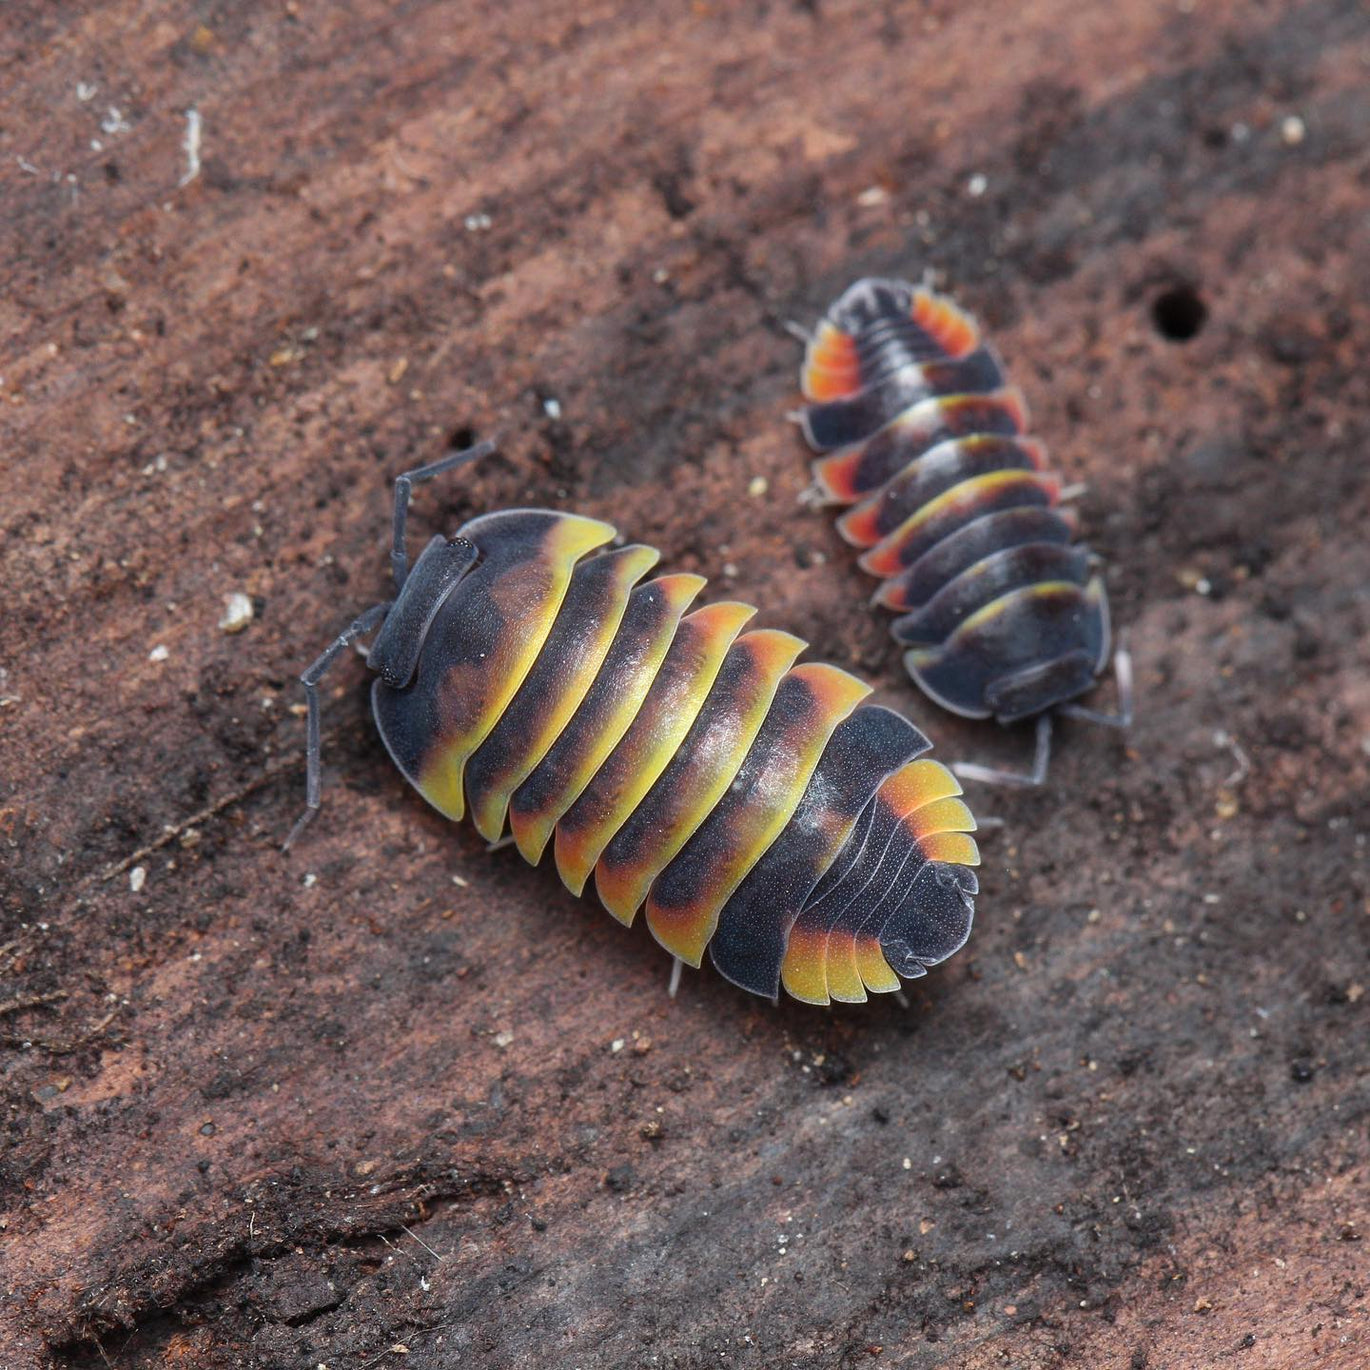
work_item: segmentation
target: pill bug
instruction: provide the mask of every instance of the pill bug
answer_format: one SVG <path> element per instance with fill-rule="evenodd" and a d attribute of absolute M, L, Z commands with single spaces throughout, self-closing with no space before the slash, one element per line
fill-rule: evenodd
<path fill-rule="evenodd" d="M 1035 785 L 1045 779 L 1053 711 L 1119 727 L 1130 722 L 1130 660 L 1121 649 L 1116 657 L 1120 714 L 1106 715 L 1073 702 L 1094 687 L 1110 656 L 1109 608 L 1097 561 L 1076 539 L 1077 519 L 1039 441 L 1029 437 L 1027 404 L 971 317 L 946 297 L 902 281 L 863 278 L 842 294 L 807 342 L 800 383 L 807 405 L 798 416 L 807 442 L 820 456 L 811 467 L 822 500 L 850 507 L 836 521 L 842 537 L 863 551 L 858 564 L 882 581 L 872 601 L 898 615 L 891 628 L 912 679 L 932 700 L 959 715 L 1008 723 L 1037 718 L 1037 757 L 1028 776 L 961 763 L 958 775 Z"/>
<path fill-rule="evenodd" d="M 396 597 L 361 614 L 302 676 L 307 698 L 307 807 L 286 845 L 293 843 L 320 803 L 319 678 L 348 645 L 379 628 L 368 652 L 374 717 L 386 749 L 404 776 L 442 815 L 471 821 L 490 843 L 509 837 L 532 865 L 551 849 L 560 879 L 579 896 L 592 879 L 603 906 L 626 925 L 642 910 L 655 939 L 679 960 L 698 968 L 706 949 L 721 975 L 752 993 L 822 1004 L 893 990 L 958 950 L 968 938 L 977 890 L 975 823 L 950 770 L 924 755 L 931 744 L 895 711 L 866 702 L 870 687 L 836 666 L 796 662 L 806 643 L 784 631 L 745 628 L 756 610 L 733 600 L 692 607 L 707 582 L 692 573 L 647 577 L 660 554 L 642 545 L 614 546 L 615 529 L 599 520 L 542 509 L 510 509 L 473 518 L 454 537 L 434 537 L 411 569 L 405 553 L 405 520 L 412 486 L 492 450 L 486 444 L 401 476 L 396 482 L 392 556 Z"/>

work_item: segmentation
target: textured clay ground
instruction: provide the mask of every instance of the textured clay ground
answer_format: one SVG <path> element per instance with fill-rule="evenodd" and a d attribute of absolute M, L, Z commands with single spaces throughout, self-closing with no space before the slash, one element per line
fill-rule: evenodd
<path fill-rule="evenodd" d="M 696 3 L 94 3 L 9 0 L 0 14 L 0 843 L 0 1060 L 7 1110 L 0 1166 L 0 1365 L 29 1367 L 1056 1367 L 1360 1367 L 1370 1362 L 1370 1030 L 1370 495 L 1370 11 L 1355 0 Z M 390 768 L 369 726 L 362 666 L 352 661 L 326 690 L 327 809 L 296 855 L 278 851 L 303 798 L 297 671 L 352 614 L 384 594 L 388 477 L 472 436 L 501 435 L 502 455 L 417 501 L 416 537 L 504 503 L 540 502 L 605 516 L 872 679 L 955 756 L 1021 761 L 1028 739 L 946 718 L 914 694 L 828 517 L 804 507 L 790 319 L 808 321 L 854 275 L 931 271 L 983 319 L 1033 402 L 1037 428 L 1072 481 L 1139 663 L 1140 719 L 1127 737 L 1067 726 L 1047 791 L 976 796 L 1006 826 L 989 840 L 974 942 L 900 1006 L 771 1009 L 704 973 L 666 999 L 667 960 L 651 943 L 427 810 Z M 218 627 L 227 593 L 250 595 L 256 616 L 239 636 Z M 202 119 L 197 178 L 183 146 L 189 108 Z"/>

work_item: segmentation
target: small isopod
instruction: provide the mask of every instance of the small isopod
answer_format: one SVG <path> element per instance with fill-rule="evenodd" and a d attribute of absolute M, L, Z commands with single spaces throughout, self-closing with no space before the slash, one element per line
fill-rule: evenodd
<path fill-rule="evenodd" d="M 943 296 L 900 280 L 862 279 L 841 295 L 808 342 L 800 383 L 808 405 L 798 416 L 807 441 L 821 456 L 812 465 L 818 489 L 825 501 L 850 507 L 837 521 L 842 537 L 864 551 L 858 564 L 882 581 L 872 601 L 898 614 L 891 628 L 912 679 L 935 702 L 957 714 L 1007 723 L 1037 719 L 1037 752 L 1029 775 L 962 763 L 954 766 L 960 776 L 1003 783 L 1040 784 L 1046 779 L 1053 712 L 1126 728 L 1131 718 L 1131 664 L 1124 648 L 1114 656 L 1120 706 L 1118 715 L 1103 714 L 1074 702 L 1092 688 L 1111 657 L 1109 608 L 1096 557 L 1075 540 L 1078 520 L 1040 442 L 1028 436 L 1028 407 L 972 318 Z"/>
<path fill-rule="evenodd" d="M 307 695 L 307 807 L 285 845 L 293 843 L 320 803 L 319 679 L 347 646 L 379 628 L 367 654 L 376 726 L 399 771 L 443 816 L 470 820 L 490 843 L 510 838 L 532 865 L 550 848 L 561 881 L 578 896 L 592 880 L 604 908 L 626 925 L 643 909 L 654 938 L 680 962 L 699 968 L 706 948 L 717 970 L 737 986 L 774 999 L 781 988 L 805 1002 L 864 1001 L 868 992 L 893 991 L 957 951 L 970 935 L 978 860 L 973 818 L 949 769 L 925 756 L 929 740 L 899 713 L 865 702 L 871 687 L 831 664 L 796 663 L 805 642 L 773 628 L 745 629 L 756 610 L 733 600 L 692 607 L 707 582 L 693 573 L 647 577 L 660 555 L 645 545 L 612 546 L 616 530 L 599 520 L 543 509 L 511 509 L 475 517 L 451 537 L 435 536 L 410 569 L 404 546 L 411 487 L 493 450 L 484 444 L 400 476 L 395 483 L 392 559 L 396 597 L 358 617 L 301 677 Z"/>

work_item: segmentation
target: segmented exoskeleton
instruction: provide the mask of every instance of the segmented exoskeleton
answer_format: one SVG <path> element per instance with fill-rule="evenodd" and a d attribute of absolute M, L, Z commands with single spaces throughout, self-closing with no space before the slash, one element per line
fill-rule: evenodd
<path fill-rule="evenodd" d="M 1026 436 L 1028 408 L 972 319 L 944 297 L 900 281 L 865 279 L 856 283 L 835 303 L 808 343 L 800 385 L 809 404 L 799 417 L 807 440 L 823 456 L 812 465 L 819 492 L 830 502 L 852 506 L 837 522 L 843 538 L 863 550 L 859 565 L 882 580 L 873 601 L 899 615 L 891 627 L 911 677 L 934 701 L 958 714 L 1009 723 L 1039 715 L 1039 763 L 1033 777 L 1017 777 L 972 766 L 957 769 L 984 777 L 1039 780 L 1044 775 L 1050 710 L 1063 710 L 1105 722 L 1122 722 L 1068 703 L 1092 688 L 1110 653 L 1109 613 L 1103 581 L 1087 548 L 1075 544 L 1075 510 L 1061 506 L 1062 482 L 1048 467 L 1042 444 Z M 1120 653 L 1120 694 L 1130 677 Z"/>
<path fill-rule="evenodd" d="M 970 932 L 976 883 L 975 823 L 949 770 L 923 755 L 931 744 L 895 711 L 865 702 L 871 687 L 832 665 L 796 662 L 806 644 L 784 631 L 745 628 L 756 610 L 733 600 L 692 607 L 707 582 L 692 573 L 645 578 L 660 554 L 640 544 L 614 547 L 614 527 L 593 519 L 541 509 L 514 509 L 476 517 L 451 538 L 435 537 L 410 571 L 404 552 L 404 517 L 411 485 L 488 449 L 480 448 L 408 474 L 396 482 L 394 561 L 398 597 L 357 620 L 303 677 L 310 704 L 309 807 L 299 827 L 319 805 L 317 679 L 345 645 L 384 622 L 369 652 L 374 717 L 390 756 L 419 793 L 449 819 L 469 818 L 491 843 L 509 831 L 522 856 L 535 865 L 550 846 L 561 881 L 579 896 L 592 878 L 603 906 L 627 925 L 642 908 L 655 939 L 683 962 L 698 968 L 706 949 L 723 976 L 753 993 L 824 1003 L 892 990 L 959 950 Z"/>

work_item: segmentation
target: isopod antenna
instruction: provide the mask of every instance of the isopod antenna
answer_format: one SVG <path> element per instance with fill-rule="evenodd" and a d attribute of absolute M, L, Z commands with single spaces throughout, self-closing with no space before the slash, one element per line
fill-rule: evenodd
<path fill-rule="evenodd" d="M 445 598 L 478 559 L 473 545 L 462 539 L 434 538 L 410 571 L 406 550 L 407 518 L 413 487 L 495 452 L 495 442 L 488 440 L 399 475 L 395 480 L 391 563 L 397 599 L 376 604 L 357 617 L 299 677 L 306 695 L 306 807 L 281 847 L 288 852 L 321 807 L 321 712 L 318 687 L 325 674 L 347 647 L 382 626 L 382 631 L 366 655 L 368 663 L 392 683 L 403 684 L 411 676 L 425 632 Z"/>

